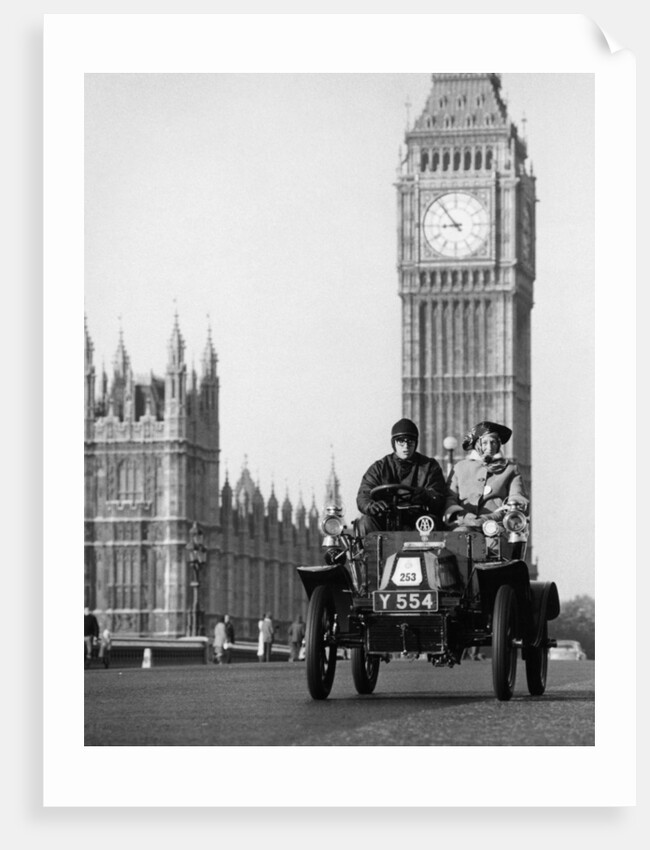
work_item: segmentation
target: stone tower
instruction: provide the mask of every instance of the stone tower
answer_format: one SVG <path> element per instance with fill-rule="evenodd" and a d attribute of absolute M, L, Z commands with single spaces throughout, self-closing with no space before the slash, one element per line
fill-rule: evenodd
<path fill-rule="evenodd" d="M 134 375 L 121 330 L 110 383 L 103 374 L 99 397 L 95 396 L 95 372 L 92 360 L 93 346 L 86 326 L 85 340 L 85 604 L 110 616 L 111 630 L 124 634 L 178 637 L 186 632 L 190 582 L 186 550 L 191 524 L 198 521 L 204 532 L 207 549 L 207 577 L 215 557 L 219 517 L 219 428 L 217 358 L 209 332 L 203 357 L 201 378 L 192 372 L 189 388 L 182 336 L 176 316 L 168 347 L 168 361 L 164 377 Z"/>
<path fill-rule="evenodd" d="M 504 450 L 516 459 L 530 489 L 531 480 L 530 409 L 530 321 L 535 273 L 535 179 L 527 164 L 527 147 L 509 116 L 498 74 L 432 74 L 432 87 L 422 113 L 405 135 L 406 151 L 398 175 L 398 254 L 399 294 L 402 302 L 403 354 L 402 390 L 404 415 L 418 422 L 423 453 L 442 456 L 442 440 L 449 435 L 460 440 L 470 427 L 482 419 L 493 419 L 513 428 L 513 437 Z"/>

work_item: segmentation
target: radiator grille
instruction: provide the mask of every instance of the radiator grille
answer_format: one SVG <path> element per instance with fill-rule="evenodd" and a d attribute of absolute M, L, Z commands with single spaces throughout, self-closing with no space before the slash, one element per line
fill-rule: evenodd
<path fill-rule="evenodd" d="M 396 616 L 390 615 L 369 623 L 366 635 L 367 652 L 401 652 L 404 648 L 401 625 L 405 624 L 409 627 L 404 631 L 407 652 L 420 653 L 430 652 L 434 653 L 443 651 L 445 643 L 445 615 L 432 615 L 425 618 L 421 617 Z"/>

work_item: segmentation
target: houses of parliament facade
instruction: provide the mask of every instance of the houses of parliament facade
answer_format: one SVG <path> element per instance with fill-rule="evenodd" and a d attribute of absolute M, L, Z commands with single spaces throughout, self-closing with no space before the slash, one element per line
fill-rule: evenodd
<path fill-rule="evenodd" d="M 166 375 L 135 378 L 121 333 L 110 379 L 103 373 L 97 382 L 90 331 L 85 334 L 85 601 L 117 634 L 178 637 L 187 633 L 191 591 L 187 547 L 193 522 L 201 526 L 207 553 L 198 591 L 203 630 L 209 631 L 218 614 L 230 613 L 242 637 L 256 638 L 258 617 L 268 609 L 281 627 L 306 610 L 306 598 L 295 569 L 300 564 L 321 562 L 319 514 L 316 504 L 292 506 L 287 494 L 281 506 L 273 492 L 266 500 L 245 467 L 233 488 L 227 479 L 220 488 L 219 389 L 216 354 L 209 332 L 198 374 L 188 375 L 181 332 L 176 318 L 169 339 Z M 527 147 L 508 114 L 499 74 L 435 74 L 424 109 L 406 133 L 406 150 L 398 176 L 398 292 L 402 306 L 402 414 L 419 423 L 422 453 L 441 457 L 444 436 L 460 437 L 476 422 L 486 418 L 508 424 L 514 434 L 506 449 L 517 460 L 529 490 L 531 486 L 530 325 L 535 274 L 535 179 L 527 163 Z M 333 464 L 325 500 L 337 497 L 338 482 Z"/>
<path fill-rule="evenodd" d="M 294 509 L 287 493 L 281 505 L 274 492 L 265 500 L 245 464 L 234 488 L 227 479 L 220 489 L 219 388 L 216 353 L 209 332 L 199 373 L 188 374 L 184 356 L 185 345 L 176 316 L 169 342 L 165 376 L 135 377 L 121 332 L 110 378 L 103 372 L 97 387 L 91 335 L 85 328 L 85 602 L 116 636 L 178 637 L 189 633 L 193 577 L 187 549 L 194 522 L 202 529 L 206 556 L 199 578 L 199 632 L 209 633 L 219 614 L 230 613 L 240 638 L 257 638 L 257 622 L 269 610 L 280 630 L 305 611 L 307 601 L 295 567 L 321 561 L 319 514 L 313 501 L 308 511 L 300 499 Z M 326 498 L 337 499 L 339 483 L 332 463 Z"/>

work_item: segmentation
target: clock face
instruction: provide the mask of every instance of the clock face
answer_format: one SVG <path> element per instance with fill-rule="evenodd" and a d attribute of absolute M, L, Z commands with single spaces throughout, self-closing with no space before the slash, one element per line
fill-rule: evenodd
<path fill-rule="evenodd" d="M 450 192 L 436 199 L 427 209 L 424 215 L 422 227 L 425 238 L 433 250 L 442 256 L 454 258 L 463 258 L 475 253 L 486 241 L 489 230 L 489 219 L 487 210 L 476 197 L 464 192 Z"/>

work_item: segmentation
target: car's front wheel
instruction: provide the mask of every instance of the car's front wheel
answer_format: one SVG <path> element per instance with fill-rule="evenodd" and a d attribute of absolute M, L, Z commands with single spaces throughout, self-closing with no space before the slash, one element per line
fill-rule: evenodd
<path fill-rule="evenodd" d="M 322 584 L 314 590 L 310 599 L 307 616 L 306 633 L 306 652 L 305 656 L 308 688 L 313 699 L 326 699 L 329 695 L 334 679 L 337 657 L 337 647 L 333 636 L 335 619 L 335 607 L 331 588 Z"/>
<path fill-rule="evenodd" d="M 379 673 L 380 660 L 378 656 L 368 655 L 363 647 L 354 647 L 351 651 L 351 665 L 353 680 L 356 689 L 359 694 L 371 694 L 375 689 Z"/>
<path fill-rule="evenodd" d="M 517 629 L 517 619 L 518 615 L 516 598 L 513 588 L 509 585 L 502 585 L 497 592 L 493 612 L 492 647 L 492 666 L 494 691 L 497 698 L 502 701 L 510 700 L 513 694 L 515 685 L 517 668 L 517 648 L 515 644 Z"/>
<path fill-rule="evenodd" d="M 534 696 L 540 696 L 545 692 L 546 686 L 548 663 L 548 625 L 545 623 L 541 642 L 539 647 L 527 647 L 525 662 L 527 684 L 529 693 Z"/>

